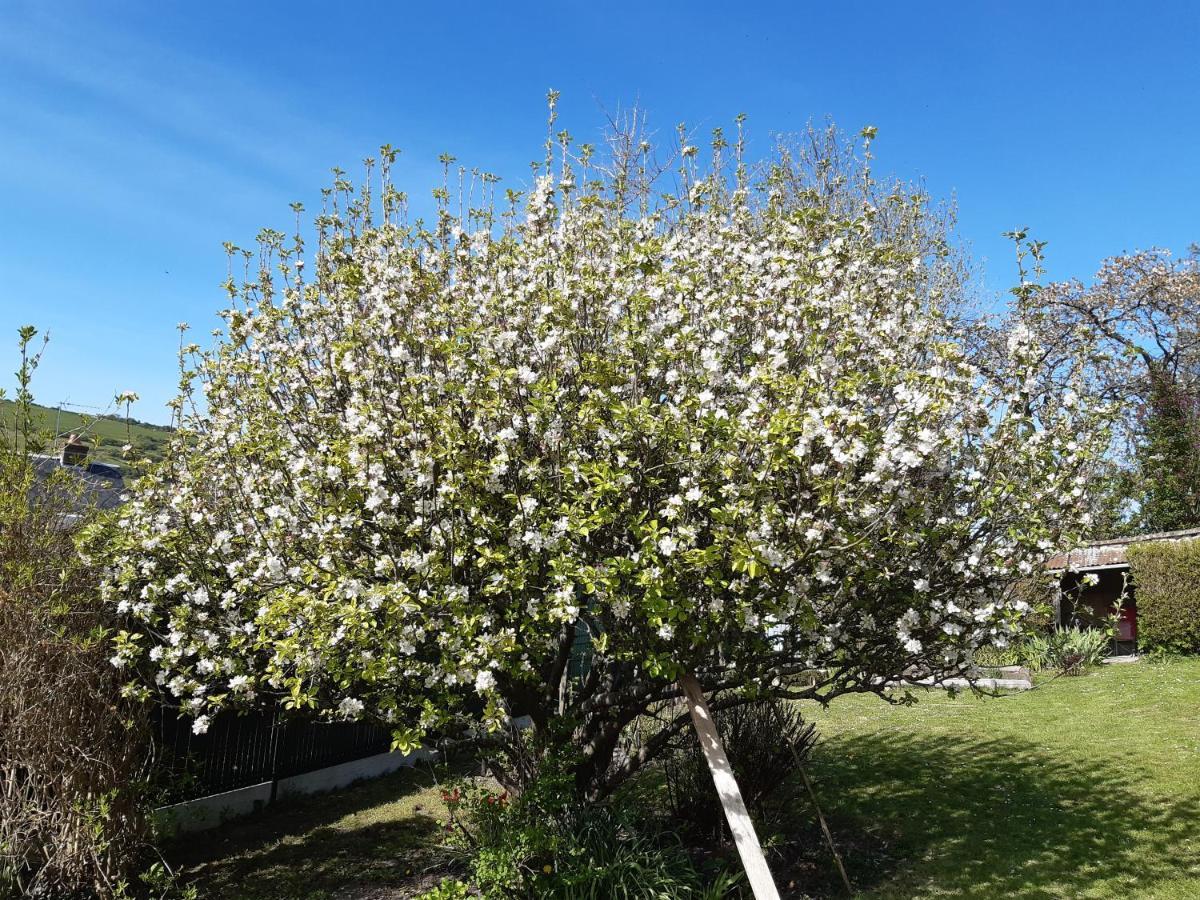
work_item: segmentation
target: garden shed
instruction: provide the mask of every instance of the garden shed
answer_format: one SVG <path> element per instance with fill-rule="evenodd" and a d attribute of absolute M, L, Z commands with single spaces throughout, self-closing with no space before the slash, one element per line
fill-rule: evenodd
<path fill-rule="evenodd" d="M 1136 591 L 1131 579 L 1128 552 L 1131 545 L 1149 542 L 1191 540 L 1200 538 L 1200 527 L 1181 530 L 1094 541 L 1052 557 L 1047 562 L 1047 570 L 1060 576 L 1060 589 L 1056 603 L 1056 623 L 1061 626 L 1073 625 L 1092 626 L 1104 623 L 1120 605 L 1115 651 L 1120 654 L 1137 650 L 1137 610 Z"/>

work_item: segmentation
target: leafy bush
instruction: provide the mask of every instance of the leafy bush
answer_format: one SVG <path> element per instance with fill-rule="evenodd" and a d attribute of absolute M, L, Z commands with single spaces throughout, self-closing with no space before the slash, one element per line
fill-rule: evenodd
<path fill-rule="evenodd" d="M 1135 544 L 1129 548 L 1129 556 L 1138 609 L 1139 646 L 1146 650 L 1182 653 L 1200 653 L 1200 540 L 1185 540 Z"/>
<path fill-rule="evenodd" d="M 975 661 L 978 666 L 985 667 L 1001 667 L 1022 665 L 1025 661 L 1025 645 L 1017 644 L 1010 644 L 1002 648 L 991 645 L 980 648 L 975 654 Z"/>
<path fill-rule="evenodd" d="M 149 757 L 143 709 L 121 695 L 124 678 L 110 663 L 112 609 L 99 601 L 96 571 L 82 562 L 75 548 L 73 526 L 85 505 L 80 503 L 78 479 L 62 471 L 42 478 L 24 450 L 38 445 L 29 420 L 29 376 L 37 360 L 25 352 L 34 330 L 22 329 L 22 356 L 13 443 L 0 449 L 0 896 L 123 897 L 147 850 L 144 793 Z"/>
<path fill-rule="evenodd" d="M 1001 647 L 988 645 L 975 653 L 976 664 L 983 667 L 1024 666 L 1031 671 L 1057 670 L 1069 674 L 1077 674 L 1089 667 L 1097 665 L 1109 654 L 1111 647 L 1111 634 L 1105 630 L 1074 627 L 1035 633 L 1020 642 Z"/>
<path fill-rule="evenodd" d="M 423 892 L 417 896 L 416 900 L 466 900 L 472 896 L 470 885 L 458 879 L 448 879 L 431 889 Z"/>
<path fill-rule="evenodd" d="M 1098 665 L 1110 653 L 1111 637 L 1108 632 L 1094 629 L 1068 628 L 1029 638 L 1022 649 L 1024 664 L 1033 671 L 1055 670 L 1068 674 L 1079 674 L 1089 667 Z"/>
<path fill-rule="evenodd" d="M 771 808 L 787 803 L 792 795 L 789 779 L 808 756 L 815 742 L 815 727 L 803 720 L 797 704 L 781 699 L 768 699 L 713 712 L 713 717 L 747 806 L 762 820 Z M 726 826 L 724 814 L 695 732 L 688 728 L 686 742 L 662 761 L 669 800 L 674 819 L 689 826 L 696 835 L 710 838 L 722 834 Z M 719 706 L 718 696 L 712 705 Z"/>
<path fill-rule="evenodd" d="M 462 853 L 470 872 L 469 885 L 486 896 L 514 896 L 536 898 L 660 898 L 664 900 L 698 900 L 728 896 L 737 881 L 736 875 L 720 872 L 707 876 L 695 865 L 677 837 L 658 828 L 637 813 L 631 805 L 614 799 L 604 806 L 582 803 L 568 775 L 549 773 L 538 778 L 518 797 L 477 786 L 458 786 L 443 796 L 451 812 L 451 844 Z M 467 881 L 448 881 L 426 895 L 426 900 L 466 896 Z"/>

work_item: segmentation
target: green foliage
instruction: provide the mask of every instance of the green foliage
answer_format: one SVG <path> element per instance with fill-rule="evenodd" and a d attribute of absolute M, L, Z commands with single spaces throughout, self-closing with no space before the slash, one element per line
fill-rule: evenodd
<path fill-rule="evenodd" d="M 59 472 L 40 479 L 24 449 L 33 446 L 31 377 L 36 358 L 27 351 L 35 331 L 22 328 L 15 441 L 0 443 L 0 896 L 119 897 L 127 895 L 146 851 L 146 768 L 149 758 L 144 711 L 122 695 L 123 678 L 110 663 L 113 609 L 99 601 L 97 570 L 79 558 L 72 527 L 81 512 L 78 480 Z"/>
<path fill-rule="evenodd" d="M 1169 531 L 1200 525 L 1200 397 L 1183 385 L 1172 381 L 1151 370 L 1149 397 L 1139 435 L 1140 439 L 1137 454 L 1144 492 L 1140 513 L 1141 524 L 1146 531 Z"/>
<path fill-rule="evenodd" d="M 1044 285 L 1026 296 L 1047 354 L 1047 373 L 1056 371 L 1055 356 L 1072 353 L 1080 340 L 1091 342 L 1087 390 L 1092 397 L 1109 399 L 1119 408 L 1113 434 L 1114 468 L 1137 476 L 1135 480 L 1119 478 L 1103 486 L 1094 511 L 1100 521 L 1109 516 L 1111 532 L 1098 520 L 1092 531 L 1103 538 L 1136 531 L 1174 530 L 1200 521 L 1200 305 L 1200 247 L 1193 246 L 1187 254 L 1175 255 L 1160 249 L 1128 253 L 1104 260 L 1091 286 L 1075 281 Z M 1135 467 L 1126 468 L 1123 458 L 1132 447 Z"/>
<path fill-rule="evenodd" d="M 998 647 L 991 645 L 980 648 L 975 654 L 976 665 L 983 667 L 1001 667 L 1022 665 L 1024 660 L 1023 645 L 1019 644 L 1009 644 L 1003 647 Z"/>
<path fill-rule="evenodd" d="M 1075 675 L 1100 663 L 1111 651 L 1111 633 L 1105 630 L 1072 627 L 1033 633 L 1021 641 L 998 647 L 993 645 L 982 648 L 975 653 L 975 662 L 982 667 L 1024 666 L 1033 672 L 1052 670 Z"/>
<path fill-rule="evenodd" d="M 1088 668 L 1098 665 L 1109 654 L 1111 647 L 1111 633 L 1102 630 L 1075 628 L 1065 628 L 1029 638 L 1020 649 L 1022 663 L 1032 671 L 1054 670 L 1067 674 L 1080 674 Z"/>
<path fill-rule="evenodd" d="M 34 349 L 34 340 L 38 333 L 37 329 L 30 324 L 18 329 L 18 343 L 20 363 L 15 373 L 17 388 L 13 405 L 13 420 L 11 448 L 15 451 L 20 447 L 31 450 L 40 449 L 38 436 L 35 430 L 32 417 L 33 395 L 30 387 L 33 375 L 41 359 L 41 349 Z M 47 338 L 43 336 L 42 349 L 44 349 Z"/>
<path fill-rule="evenodd" d="M 155 862 L 137 875 L 136 886 L 122 885 L 122 892 L 118 892 L 117 900 L 123 900 L 127 897 L 142 900 L 198 900 L 200 895 L 197 886 L 181 884 L 179 876 L 160 860 Z"/>
<path fill-rule="evenodd" d="M 457 879 L 447 879 L 435 887 L 418 895 L 414 900 L 465 900 L 473 895 L 469 884 Z"/>
<path fill-rule="evenodd" d="M 460 786 L 442 796 L 451 812 L 451 839 L 469 864 L 471 885 L 487 897 L 565 898 L 589 900 L 608 898 L 648 898 L 652 900 L 698 900 L 728 896 L 737 879 L 720 871 L 706 877 L 693 862 L 677 837 L 661 830 L 618 799 L 604 805 L 585 805 L 575 792 L 570 773 L 547 771 L 518 796 L 496 793 L 478 786 Z M 449 882 L 430 897 L 462 897 L 462 882 Z"/>
<path fill-rule="evenodd" d="M 1146 650 L 1179 653 L 1200 653 L 1200 540 L 1180 541 L 1157 541 L 1131 545 L 1128 552 L 1138 608 L 1139 645 Z"/>
<path fill-rule="evenodd" d="M 1089 540 L 1102 540 L 1136 533 L 1140 528 L 1140 508 L 1144 500 L 1145 484 L 1139 472 L 1110 459 L 1105 459 L 1099 466 L 1089 492 L 1092 520 L 1083 536 Z"/>
<path fill-rule="evenodd" d="M 762 828 L 780 809 L 793 804 L 796 769 L 807 760 L 816 740 L 814 727 L 805 721 L 796 702 L 773 698 L 721 709 L 722 697 L 718 695 L 711 702 L 714 720 L 745 801 Z M 663 758 L 663 771 L 674 824 L 687 827 L 691 834 L 711 840 L 725 834 L 725 817 L 707 764 L 694 731 L 685 729 L 682 745 Z"/>

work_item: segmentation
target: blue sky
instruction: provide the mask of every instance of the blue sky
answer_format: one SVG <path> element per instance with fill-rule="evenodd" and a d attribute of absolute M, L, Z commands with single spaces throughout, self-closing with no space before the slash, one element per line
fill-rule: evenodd
<path fill-rule="evenodd" d="M 985 285 L 999 291 L 1012 275 L 1011 250 L 999 233 L 1022 224 L 1048 242 L 1050 276 L 1088 278 L 1105 255 L 1155 245 L 1181 252 L 1200 237 L 1200 3 L 1102 2 L 622 3 L 391 3 L 69 2 L 0 0 L 0 372 L 14 368 L 15 327 L 33 322 L 53 336 L 35 387 L 40 401 L 104 406 L 119 389 L 141 393 L 135 416 L 163 422 L 174 385 L 175 323 L 186 320 L 205 334 L 222 302 L 225 239 L 248 245 L 260 227 L 289 228 L 293 199 L 314 203 L 332 165 L 354 171 L 384 141 L 404 150 L 396 180 L 415 197 L 427 197 L 444 150 L 521 188 L 544 133 L 544 94 L 550 86 L 561 90 L 563 123 L 581 141 L 596 138 L 607 110 L 639 101 L 665 138 L 680 120 L 707 131 L 747 112 L 753 149 L 829 115 L 848 131 L 875 124 L 879 170 L 924 179 L 932 193 L 958 200 L 961 233 L 985 267 Z"/>

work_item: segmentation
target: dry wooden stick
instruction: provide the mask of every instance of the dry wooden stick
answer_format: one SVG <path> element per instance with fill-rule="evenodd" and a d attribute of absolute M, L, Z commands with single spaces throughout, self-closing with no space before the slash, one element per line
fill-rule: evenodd
<path fill-rule="evenodd" d="M 824 817 L 808 774 L 796 751 L 793 746 L 792 750 L 803 781 L 811 799 L 826 841 L 842 879 L 848 896 L 853 896 L 853 890 L 843 863 L 834 843 L 831 832 Z"/>

